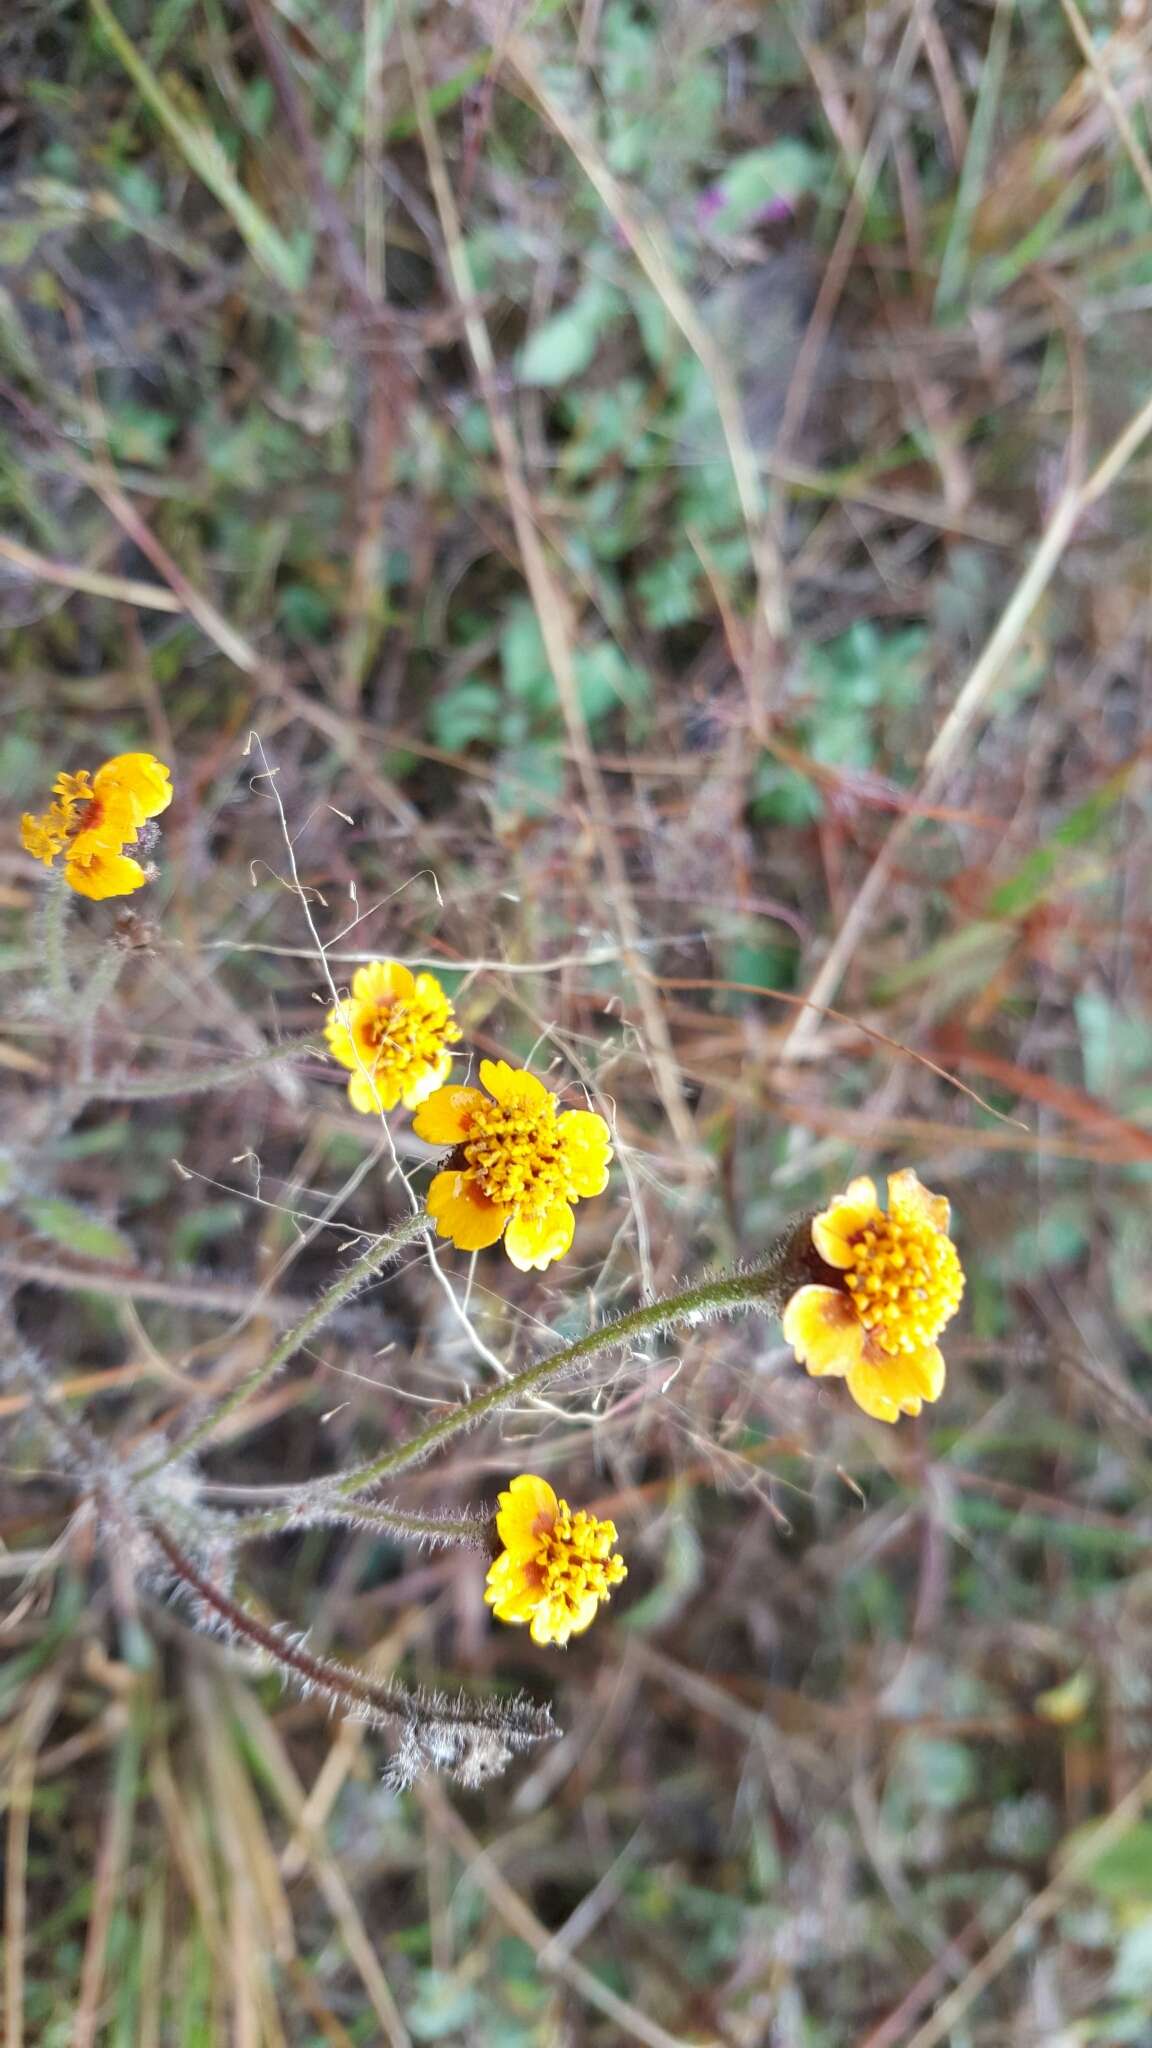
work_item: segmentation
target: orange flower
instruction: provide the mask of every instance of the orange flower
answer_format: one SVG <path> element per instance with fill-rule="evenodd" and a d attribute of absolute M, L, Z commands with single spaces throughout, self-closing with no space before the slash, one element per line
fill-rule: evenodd
<path fill-rule="evenodd" d="M 414 1133 L 430 1143 L 457 1147 L 445 1169 L 433 1177 L 426 1205 L 440 1232 L 463 1250 L 477 1250 L 503 1240 L 508 1257 L 520 1270 L 543 1269 L 570 1249 L 574 1231 L 573 1201 L 603 1192 L 612 1155 L 608 1125 L 593 1111 L 558 1111 L 557 1100 L 534 1075 L 501 1062 L 483 1061 L 479 1076 L 486 1090 L 459 1086 L 440 1088 L 423 1103 L 414 1120 Z"/>
<path fill-rule="evenodd" d="M 812 1242 L 829 1270 L 829 1284 L 804 1285 L 790 1299 L 782 1320 L 783 1334 L 810 1375 L 843 1375 L 856 1403 L 870 1416 L 891 1423 L 902 1413 L 919 1415 L 923 1401 L 937 1401 L 945 1381 L 945 1362 L 936 1340 L 958 1308 L 964 1288 L 963 1268 L 948 1233 L 950 1214 L 948 1201 L 927 1191 L 910 1168 L 888 1176 L 888 1213 L 880 1209 L 873 1180 L 859 1177 L 812 1224 Z"/>
<path fill-rule="evenodd" d="M 499 1620 L 516 1625 L 529 1624 L 532 1638 L 538 1645 L 566 1644 L 570 1636 L 586 1629 L 614 1587 L 627 1575 L 623 1559 L 612 1550 L 618 1535 L 614 1524 L 580 1510 L 575 1514 L 544 1479 L 521 1473 L 500 1496 L 496 1525 L 504 1549 L 488 1571 L 485 1598 Z"/>
<path fill-rule="evenodd" d="M 75 892 L 95 900 L 133 893 L 150 879 L 147 870 L 124 849 L 135 845 L 141 826 L 165 810 L 173 798 L 169 770 L 150 754 L 132 753 L 112 757 L 91 776 L 87 770 L 60 774 L 53 785 L 54 803 L 39 817 L 27 813 L 22 820 L 21 838 L 25 851 L 50 868 L 63 853 L 65 881 Z"/>
<path fill-rule="evenodd" d="M 373 961 L 356 969 L 349 996 L 326 1014 L 325 1035 L 334 1059 L 353 1072 L 347 1089 L 353 1107 L 366 1114 L 392 1110 L 400 1100 L 409 1108 L 417 1107 L 451 1072 L 451 1056 L 445 1048 L 461 1038 L 452 1005 L 438 981 L 428 972 L 417 976 L 397 961 Z"/>

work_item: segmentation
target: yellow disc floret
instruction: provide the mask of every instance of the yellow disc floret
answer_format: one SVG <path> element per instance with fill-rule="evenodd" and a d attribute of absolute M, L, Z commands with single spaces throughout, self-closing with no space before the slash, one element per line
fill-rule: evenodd
<path fill-rule="evenodd" d="M 618 1531 L 610 1520 L 599 1520 L 584 1510 L 573 1512 L 544 1479 L 521 1473 L 499 1497 L 497 1531 L 504 1548 L 489 1570 L 485 1598 L 499 1620 L 529 1627 L 534 1642 L 566 1644 L 570 1636 L 586 1629 L 612 1590 L 627 1574 L 622 1557 L 614 1551 Z"/>
<path fill-rule="evenodd" d="M 935 1341 L 958 1308 L 964 1289 L 964 1277 L 956 1249 L 950 1238 L 919 1217 L 880 1213 L 852 1242 L 853 1266 L 844 1273 L 844 1283 L 853 1294 L 858 1318 L 884 1353 L 890 1356 L 919 1352 Z"/>
<path fill-rule="evenodd" d="M 501 1062 L 483 1061 L 479 1074 L 487 1093 L 472 1087 L 441 1087 L 423 1103 L 413 1123 L 416 1134 L 427 1141 L 456 1148 L 446 1168 L 432 1179 L 427 1204 L 440 1232 L 463 1250 L 477 1250 L 503 1239 L 507 1255 L 520 1269 L 543 1268 L 568 1251 L 574 1235 L 573 1201 L 599 1194 L 606 1187 L 612 1152 L 607 1123 L 593 1111 L 560 1110 L 556 1099 L 535 1076 Z"/>
<path fill-rule="evenodd" d="M 486 1197 L 492 1202 L 542 1212 L 568 1193 L 567 1161 L 558 1125 L 556 1098 L 543 1093 L 537 1099 L 514 1099 L 509 1107 L 497 1100 L 480 1102 L 472 1112 L 468 1139 L 463 1146 L 464 1159 Z"/>
<path fill-rule="evenodd" d="M 399 1101 L 413 1109 L 442 1084 L 452 1069 L 448 1047 L 461 1037 L 451 1001 L 435 977 L 426 972 L 416 976 L 401 963 L 390 960 L 365 963 L 354 975 L 349 995 L 327 1012 L 325 1035 L 334 1058 L 352 1073 L 348 1091 L 353 1108 L 368 1114 L 393 1109 Z"/>
<path fill-rule="evenodd" d="M 783 1317 L 783 1333 L 810 1374 L 843 1376 L 854 1399 L 868 1414 L 890 1423 L 938 1398 L 945 1382 L 945 1362 L 936 1340 L 958 1308 L 965 1287 L 962 1266 L 949 1234 L 949 1202 L 925 1189 L 910 1168 L 888 1177 L 889 1208 L 881 1211 L 873 1181 L 859 1178 L 811 1223 L 812 1245 L 834 1283 L 803 1285 L 789 1301 Z"/>

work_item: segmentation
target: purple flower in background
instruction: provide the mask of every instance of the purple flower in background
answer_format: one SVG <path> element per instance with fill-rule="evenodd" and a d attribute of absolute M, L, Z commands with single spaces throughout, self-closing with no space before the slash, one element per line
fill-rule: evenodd
<path fill-rule="evenodd" d="M 696 225 L 701 232 L 716 226 L 723 215 L 729 216 L 721 225 L 726 232 L 776 224 L 792 219 L 795 212 L 795 198 L 784 194 L 775 195 L 748 214 L 734 206 L 732 196 L 719 185 L 712 185 L 699 194 L 696 201 Z"/>

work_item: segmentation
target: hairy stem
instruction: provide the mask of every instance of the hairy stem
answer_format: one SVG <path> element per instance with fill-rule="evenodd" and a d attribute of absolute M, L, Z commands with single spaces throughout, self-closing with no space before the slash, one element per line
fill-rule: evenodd
<path fill-rule="evenodd" d="M 73 993 L 68 969 L 66 939 L 68 918 L 71 907 L 71 894 L 62 874 L 48 873 L 37 922 L 38 948 L 44 963 L 46 990 L 55 1009 L 70 1010 Z"/>
<path fill-rule="evenodd" d="M 421 1211 L 402 1220 L 388 1235 L 380 1238 L 334 1282 L 286 1332 L 268 1356 L 198 1423 L 171 1444 L 165 1456 L 147 1468 L 139 1477 L 146 1480 L 207 1440 L 224 1420 L 262 1389 L 279 1370 L 360 1288 L 375 1276 L 406 1244 L 430 1229 L 429 1218 Z"/>
<path fill-rule="evenodd" d="M 445 1546 L 452 1545 L 488 1549 L 495 1510 L 479 1509 L 462 1513 L 446 1514 L 409 1512 L 386 1504 L 336 1501 L 319 1493 L 313 1501 L 302 1501 L 281 1526 L 286 1530 L 337 1527 L 374 1531 L 406 1540 Z M 226 1526 L 231 1542 L 245 1541 L 246 1537 L 269 1533 L 266 1515 L 256 1514 L 229 1519 Z"/>
<path fill-rule="evenodd" d="M 807 1224 L 785 1232 L 759 1267 L 710 1279 L 622 1314 L 444 1414 L 381 1456 L 307 1491 L 307 1499 L 316 1504 L 323 1499 L 348 1500 L 367 1489 L 424 1461 L 451 1439 L 596 1358 L 628 1344 L 636 1338 L 718 1317 L 753 1311 L 777 1316 L 803 1277 L 797 1255 L 801 1240 L 807 1241 Z M 288 1526 L 305 1503 L 303 1492 L 289 1504 L 246 1520 L 245 1535 L 272 1533 Z"/>
<path fill-rule="evenodd" d="M 638 1337 L 717 1316 L 754 1309 L 777 1314 L 787 1295 L 781 1293 L 776 1263 L 747 1272 L 721 1276 L 620 1315 L 447 1413 L 381 1457 L 342 1476 L 334 1490 L 339 1497 L 349 1497 L 385 1478 L 421 1462 L 455 1435 L 469 1429 L 488 1416 L 536 1392 L 556 1378 Z"/>
<path fill-rule="evenodd" d="M 332 1704 L 382 1720 L 408 1721 L 422 1717 L 422 1703 L 404 1687 L 373 1682 L 351 1667 L 310 1654 L 301 1645 L 256 1618 L 201 1573 L 164 1526 L 150 1519 L 145 1526 L 177 1578 L 236 1636 L 259 1649 L 304 1684 L 325 1696 Z M 467 1726 L 475 1722 L 485 1707 L 462 1697 L 456 1700 L 436 1700 L 435 1717 L 442 1724 Z M 526 1733 L 552 1733 L 548 1709 L 525 1709 L 519 1714 Z M 510 1720 L 516 1718 L 516 1706 L 504 1710 Z"/>
<path fill-rule="evenodd" d="M 278 1042 L 250 1056 L 168 1076 L 132 1078 L 100 1077 L 92 1083 L 93 1095 L 104 1101 L 141 1101 L 183 1096 L 236 1085 L 271 1064 L 308 1053 L 319 1054 L 323 1049 L 314 1037 L 303 1036 Z"/>

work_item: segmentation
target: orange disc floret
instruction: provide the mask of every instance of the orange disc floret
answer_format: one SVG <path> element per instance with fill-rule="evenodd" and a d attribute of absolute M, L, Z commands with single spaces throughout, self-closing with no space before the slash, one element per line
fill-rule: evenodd
<path fill-rule="evenodd" d="M 516 1625 L 527 1625 L 536 1644 L 566 1644 L 570 1636 L 585 1631 L 611 1592 L 627 1575 L 622 1557 L 613 1550 L 618 1536 L 614 1523 L 570 1508 L 543 1478 L 521 1473 L 499 1497 L 496 1526 L 503 1548 L 488 1572 L 485 1599 L 499 1620 Z"/>
<path fill-rule="evenodd" d="M 368 962 L 356 970 L 348 996 L 326 1013 L 325 1034 L 333 1058 L 350 1071 L 349 1100 L 358 1111 L 377 1114 L 393 1109 L 399 1101 L 413 1109 L 445 1081 L 452 1068 L 448 1047 L 461 1038 L 452 1003 L 435 977 L 425 972 L 415 977 L 404 964 L 389 960 Z"/>
<path fill-rule="evenodd" d="M 881 1210 L 872 1179 L 859 1177 L 811 1225 L 812 1244 L 829 1273 L 829 1283 L 804 1285 L 790 1299 L 783 1316 L 783 1334 L 810 1375 L 843 1375 L 856 1404 L 876 1419 L 894 1423 L 901 1413 L 918 1415 L 923 1403 L 938 1400 L 945 1381 L 945 1364 L 937 1339 L 960 1305 L 964 1287 L 963 1270 L 949 1231 L 950 1212 L 947 1200 L 924 1189 L 913 1169 L 904 1169 L 888 1177 L 888 1211 Z"/>
<path fill-rule="evenodd" d="M 132 893 L 148 881 L 148 871 L 125 850 L 135 845 L 141 826 L 165 810 L 173 798 L 169 770 L 151 754 L 131 753 L 110 758 L 92 775 L 87 770 L 60 773 L 53 785 L 54 803 L 40 816 L 25 814 L 20 829 L 24 850 L 50 868 L 62 855 L 64 879 L 75 892 L 96 900 Z"/>
<path fill-rule="evenodd" d="M 543 1269 L 570 1249 L 574 1232 L 573 1201 L 601 1194 L 607 1183 L 612 1151 L 609 1129 L 603 1118 L 591 1111 L 560 1110 L 556 1097 L 533 1075 L 500 1062 L 484 1061 L 479 1068 L 483 1089 L 457 1086 L 440 1088 L 422 1104 L 413 1122 L 416 1135 L 431 1143 L 455 1147 L 449 1163 L 431 1182 L 427 1205 L 440 1233 L 464 1250 L 478 1250 L 502 1240 L 508 1257 L 520 1270 Z"/>

